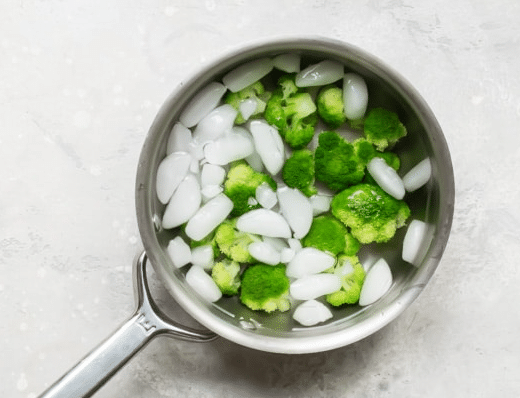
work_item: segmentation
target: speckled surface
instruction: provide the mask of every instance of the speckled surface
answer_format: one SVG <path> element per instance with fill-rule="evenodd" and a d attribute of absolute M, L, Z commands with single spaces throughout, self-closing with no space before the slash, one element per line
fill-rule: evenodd
<path fill-rule="evenodd" d="M 0 5 L 0 314 L 0 397 L 35 397 L 123 322 L 133 311 L 131 265 L 141 246 L 134 212 L 134 181 L 138 155 L 147 130 L 164 98 L 190 71 L 226 51 L 256 39 L 283 35 L 314 34 L 345 40 L 368 50 L 402 73 L 427 100 L 443 128 L 452 153 L 457 187 L 455 216 L 451 238 L 440 266 L 424 292 L 402 316 L 379 332 L 354 345 L 321 354 L 293 356 L 256 352 L 222 340 L 200 345 L 163 338 L 155 339 L 97 393 L 97 397 L 471 397 L 517 397 L 520 393 L 520 324 L 519 309 L 520 185 L 515 174 L 520 165 L 520 57 L 520 6 L 516 1 L 434 0 L 426 2 L 395 0 L 336 1 L 207 1 L 3 0 Z M 190 320 L 155 283 L 158 300 L 183 319 Z"/>

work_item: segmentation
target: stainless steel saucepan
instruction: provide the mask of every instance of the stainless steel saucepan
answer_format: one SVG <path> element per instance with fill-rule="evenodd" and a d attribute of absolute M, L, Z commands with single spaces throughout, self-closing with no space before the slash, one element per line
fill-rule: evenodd
<path fill-rule="evenodd" d="M 379 330 L 401 314 L 415 299 L 427 284 L 438 265 L 448 240 L 454 209 L 454 178 L 450 154 L 441 129 L 433 113 L 419 94 L 404 78 L 370 54 L 343 42 L 321 38 L 290 38 L 251 45 L 220 58 L 194 75 L 177 89 L 165 102 L 155 119 L 146 138 L 139 161 L 136 182 L 136 209 L 139 228 L 145 251 L 135 263 L 134 274 L 137 308 L 136 313 L 113 334 L 45 392 L 41 397 L 86 397 L 91 395 L 153 337 L 164 334 L 191 341 L 208 341 L 220 336 L 241 345 L 264 351 L 292 354 L 319 352 L 351 344 Z M 166 141 L 182 109 L 193 96 L 210 82 L 218 80 L 227 72 L 239 65 L 256 58 L 290 52 L 299 52 L 305 61 L 330 59 L 342 62 L 347 70 L 358 73 L 365 78 L 370 95 L 369 104 L 397 111 L 409 134 L 397 150 L 402 162 L 402 169 L 407 169 L 426 157 L 430 158 L 432 165 L 432 177 L 427 185 L 411 195 L 408 201 L 413 215 L 432 226 L 432 233 L 429 237 L 426 254 L 418 267 L 407 264 L 401 258 L 402 230 L 391 243 L 378 246 L 391 266 L 394 280 L 391 289 L 382 299 L 367 307 L 352 306 L 335 310 L 333 319 L 316 327 L 302 328 L 286 314 L 266 315 L 248 310 L 237 301 L 231 299 L 209 304 L 188 286 L 180 270 L 173 266 L 166 249 L 173 232 L 161 228 L 160 218 L 164 207 L 156 198 L 155 182 L 158 165 L 165 155 Z M 195 330 L 180 325 L 163 314 L 150 297 L 146 279 L 146 262 L 151 263 L 157 275 L 177 302 L 207 330 Z M 359 257 L 371 255 L 369 247 Z"/>

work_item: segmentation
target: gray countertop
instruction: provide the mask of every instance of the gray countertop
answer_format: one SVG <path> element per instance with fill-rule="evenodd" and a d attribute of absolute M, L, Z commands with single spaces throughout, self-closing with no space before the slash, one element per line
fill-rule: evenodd
<path fill-rule="evenodd" d="M 520 3 L 513 1 L 432 0 L 428 2 L 383 0 L 347 1 L 168 1 L 5 0 L 0 3 L 0 311 L 4 320 L 0 325 L 0 397 L 35 397 L 121 324 L 134 311 L 131 266 L 141 247 L 134 206 L 134 181 L 139 153 L 146 133 L 163 99 L 192 71 L 226 51 L 258 39 L 302 34 L 324 36 L 347 41 L 376 55 L 407 78 L 429 103 L 443 128 L 452 154 L 457 188 L 455 214 L 451 238 L 439 268 L 423 293 L 399 318 L 375 334 L 355 344 L 325 353 L 292 356 L 254 351 L 221 339 L 201 345 L 157 337 L 95 395 L 99 397 L 443 397 L 517 397 L 520 393 L 520 326 L 519 305 L 520 191 L 517 174 L 520 167 Z M 157 281 L 153 289 L 161 304 L 189 323 L 189 318 L 170 298 Z"/>

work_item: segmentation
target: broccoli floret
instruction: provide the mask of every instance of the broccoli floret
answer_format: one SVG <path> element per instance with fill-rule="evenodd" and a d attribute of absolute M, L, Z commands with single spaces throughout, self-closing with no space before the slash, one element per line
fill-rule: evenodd
<path fill-rule="evenodd" d="M 313 247 L 317 249 L 331 254 L 335 256 L 344 251 L 346 246 L 346 240 L 345 236 L 348 232 L 346 227 L 342 223 L 332 216 L 328 215 L 325 215 L 314 218 L 308 233 L 302 240 L 302 245 L 305 247 Z"/>
<path fill-rule="evenodd" d="M 271 94 L 270 92 L 266 91 L 263 84 L 259 81 L 237 92 L 228 92 L 225 98 L 225 102 L 233 107 L 239 112 L 235 120 L 235 124 L 244 124 L 246 121 L 241 112 L 240 105 L 245 101 L 251 99 L 256 101 L 256 108 L 251 115 L 253 117 L 260 114 L 265 110 L 267 102 Z"/>
<path fill-rule="evenodd" d="M 228 259 L 224 259 L 213 266 L 211 274 L 212 278 L 219 288 L 223 294 L 230 296 L 237 295 L 241 284 L 240 277 L 240 264 L 234 261 Z"/>
<path fill-rule="evenodd" d="M 324 183 L 332 190 L 338 190 L 346 188 L 347 186 L 359 183 L 364 177 L 366 164 L 360 160 L 356 153 L 354 146 L 341 137 L 339 134 L 333 131 L 328 131 L 320 134 L 318 138 L 318 146 L 315 152 L 315 175 L 316 179 Z"/>
<path fill-rule="evenodd" d="M 250 263 L 254 261 L 248 250 L 250 244 L 259 240 L 259 238 L 255 235 L 240 231 L 236 229 L 236 219 L 229 220 L 226 220 L 218 226 L 215 232 L 215 240 L 220 250 L 230 259 L 240 263 Z"/>
<path fill-rule="evenodd" d="M 296 188 L 309 197 L 317 193 L 317 190 L 314 185 L 315 179 L 315 170 L 313 153 L 307 149 L 301 149 L 293 152 L 290 158 L 287 159 L 282 170 L 282 179 L 289 187 Z"/>
<path fill-rule="evenodd" d="M 295 80 L 296 74 L 286 74 L 281 76 L 278 80 L 278 85 L 284 98 L 288 98 L 300 91 L 301 91 L 299 87 L 295 85 Z"/>
<path fill-rule="evenodd" d="M 410 210 L 408 206 L 404 201 L 395 199 L 377 186 L 368 184 L 359 184 L 350 187 L 335 195 L 331 203 L 331 210 L 333 215 L 350 228 L 353 236 L 360 242 L 364 244 L 375 242 L 386 242 L 393 237 L 397 229 L 405 225 L 406 220 L 410 214 Z"/>
<path fill-rule="evenodd" d="M 274 190 L 276 190 L 276 183 L 273 178 L 265 174 L 256 171 L 244 161 L 239 161 L 232 165 L 227 175 L 224 185 L 224 194 L 230 198 L 233 202 L 233 209 L 231 213 L 231 217 L 237 217 L 251 210 L 262 207 L 256 201 L 255 196 L 257 187 L 265 182 Z"/>
<path fill-rule="evenodd" d="M 406 136 L 407 132 L 406 128 L 400 121 L 396 113 L 387 110 L 382 108 L 373 108 L 367 115 L 364 121 L 364 134 L 366 139 L 370 142 L 374 144 L 378 151 L 382 151 L 396 143 L 402 137 Z"/>
<path fill-rule="evenodd" d="M 380 157 L 384 159 L 387 163 L 389 165 L 397 171 L 400 167 L 400 161 L 399 156 L 392 152 L 379 152 L 370 142 L 363 138 L 357 140 L 352 143 L 355 149 L 355 152 L 358 158 L 363 164 L 367 164 L 375 157 Z"/>
<path fill-rule="evenodd" d="M 288 124 L 286 113 L 284 108 L 289 98 L 290 98 L 301 90 L 295 85 L 293 74 L 288 75 L 284 75 L 279 78 L 277 87 L 274 91 L 266 106 L 264 117 L 269 124 L 276 126 L 279 130 L 281 132 L 287 128 Z"/>
<path fill-rule="evenodd" d="M 295 149 L 300 149 L 306 146 L 312 139 L 314 135 L 314 128 L 317 122 L 317 108 L 310 94 L 297 87 L 294 82 L 294 75 L 283 75 L 278 82 L 278 88 L 274 90 L 272 95 L 267 103 L 264 115 L 266 121 L 277 128 L 280 134 L 288 145 Z"/>
<path fill-rule="evenodd" d="M 299 149 L 303 148 L 309 144 L 313 137 L 315 132 L 314 128 L 316 124 L 318 119 L 316 114 L 312 114 L 297 121 L 293 120 L 290 127 L 285 131 L 283 137 L 285 141 L 288 145 L 294 149 Z"/>
<path fill-rule="evenodd" d="M 270 312 L 277 310 L 284 312 L 290 309 L 289 292 L 289 280 L 285 273 L 286 267 L 282 264 L 274 266 L 259 263 L 251 266 L 246 269 L 242 276 L 240 299 L 243 304 L 253 310 L 260 310 Z"/>
<path fill-rule="evenodd" d="M 370 142 L 363 138 L 355 140 L 352 144 L 354 146 L 354 150 L 360 162 L 365 165 L 373 158 L 379 154 L 380 154 Z"/>
<path fill-rule="evenodd" d="M 341 88 L 334 86 L 326 86 L 320 90 L 316 99 L 318 115 L 332 128 L 337 128 L 346 121 L 346 116 L 344 112 L 343 91 Z"/>
<path fill-rule="evenodd" d="M 346 304 L 354 304 L 358 302 L 360 297 L 361 288 L 363 284 L 365 276 L 365 272 L 363 266 L 361 265 L 357 256 L 340 256 L 332 272 L 341 278 L 341 289 L 326 296 L 326 301 L 333 306 L 340 306 Z"/>
<path fill-rule="evenodd" d="M 346 242 L 344 252 L 342 253 L 348 256 L 353 256 L 357 254 L 361 247 L 361 245 L 359 241 L 355 238 L 353 236 L 350 232 L 345 235 L 345 240 Z"/>

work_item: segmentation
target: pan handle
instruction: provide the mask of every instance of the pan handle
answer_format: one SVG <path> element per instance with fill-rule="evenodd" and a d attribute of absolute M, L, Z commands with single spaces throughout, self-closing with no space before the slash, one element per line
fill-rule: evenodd
<path fill-rule="evenodd" d="M 217 335 L 207 330 L 199 330 L 183 326 L 170 319 L 161 312 L 151 297 L 146 276 L 146 269 L 147 257 L 144 251 L 134 265 L 134 286 L 137 303 L 137 309 L 133 316 L 120 326 L 114 333 L 91 352 L 43 393 L 38 397 L 43 398 L 78 398 L 89 397 L 93 394 L 137 353 L 143 347 L 153 338 L 160 334 L 166 334 L 182 340 L 201 342 L 206 342 L 215 339 Z"/>

